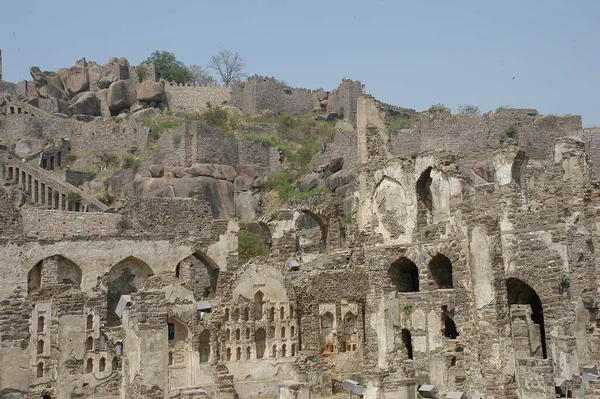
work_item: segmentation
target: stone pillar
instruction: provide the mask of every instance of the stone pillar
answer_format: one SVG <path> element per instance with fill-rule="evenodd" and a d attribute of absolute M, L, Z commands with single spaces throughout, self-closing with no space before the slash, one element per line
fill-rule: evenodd
<path fill-rule="evenodd" d="M 57 255 L 44 259 L 42 264 L 41 281 L 41 285 L 44 286 L 56 284 L 58 283 L 58 257 Z"/>

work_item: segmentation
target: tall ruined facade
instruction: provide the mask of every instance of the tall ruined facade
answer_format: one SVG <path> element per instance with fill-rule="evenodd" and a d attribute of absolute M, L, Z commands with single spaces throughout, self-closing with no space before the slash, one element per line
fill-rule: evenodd
<path fill-rule="evenodd" d="M 268 255 L 240 262 L 238 232 L 245 227 L 228 207 L 200 198 L 130 196 L 112 210 L 84 195 L 74 207 L 67 186 L 54 186 L 49 176 L 14 155 L 10 144 L 2 148 L 4 190 L 0 190 L 0 266 L 4 277 L 0 286 L 0 398 L 184 398 L 327 397 L 340 393 L 343 380 L 358 381 L 366 399 L 416 398 L 419 387 L 434 385 L 440 399 L 453 392 L 463 392 L 467 398 L 554 398 L 556 382 L 564 380 L 574 398 L 585 388 L 586 398 L 600 398 L 600 387 L 592 382 L 582 383 L 585 366 L 599 363 L 598 292 L 600 285 L 596 266 L 598 189 L 594 159 L 595 132 L 582 129 L 579 117 L 540 116 L 530 110 L 454 116 L 441 112 L 423 113 L 409 129 L 392 131 L 386 122 L 390 108 L 368 96 L 359 96 L 360 85 L 347 80 L 343 102 L 355 123 L 351 130 L 336 136 L 336 145 L 323 150 L 322 159 L 344 157 L 347 165 L 327 178 L 337 180 L 335 192 L 314 194 L 290 202 L 251 223 L 268 245 Z M 74 150 L 81 153 L 119 133 L 119 147 L 143 146 L 149 131 L 123 123 L 89 137 L 82 130 L 67 144 L 59 141 L 47 157 Z M 47 115 L 21 102 L 8 102 L 0 120 L 3 137 L 18 138 L 26 128 L 33 131 Z M 257 181 L 256 161 L 230 166 L 233 176 L 215 178 L 236 200 Z M 183 127 L 182 160 L 198 156 L 212 133 Z M 50 118 L 39 133 L 64 137 L 60 122 Z M 309 109 L 315 105 L 310 92 L 302 93 Z M 255 82 L 246 84 L 254 94 L 264 90 Z M 265 157 L 263 169 L 279 155 Z M 146 175 L 134 181 L 148 185 Z M 23 206 L 22 193 L 32 197 Z M 239 158 L 251 156 L 238 149 Z"/>

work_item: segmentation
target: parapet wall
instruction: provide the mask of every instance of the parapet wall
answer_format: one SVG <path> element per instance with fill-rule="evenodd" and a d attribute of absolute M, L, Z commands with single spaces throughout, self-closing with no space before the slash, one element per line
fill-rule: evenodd
<path fill-rule="evenodd" d="M 73 212 L 53 210 L 44 210 L 32 208 L 23 208 L 20 213 L 22 217 L 23 225 L 23 230 L 26 237 L 33 238 L 37 238 L 42 237 L 50 240 L 54 239 L 58 240 L 76 238 L 100 238 L 98 237 L 116 236 L 120 231 L 120 223 L 123 215 L 111 213 L 95 213 Z"/>
<path fill-rule="evenodd" d="M 328 97 L 324 89 L 312 90 L 301 88 L 293 88 L 273 78 L 257 77 L 245 82 L 236 82 L 231 85 L 231 104 L 240 108 L 244 111 L 253 114 L 259 113 L 265 110 L 297 116 L 313 112 L 316 109 L 320 109 L 320 101 Z M 330 91 L 327 108 L 327 112 L 340 112 L 342 108 L 347 119 L 355 120 L 356 114 L 356 99 L 365 92 L 361 82 L 344 79 L 337 89 Z"/>
<path fill-rule="evenodd" d="M 439 112 L 429 112 L 421 114 L 415 121 L 412 129 L 406 129 L 390 132 L 389 152 L 394 156 L 408 158 L 420 153 L 437 150 L 446 150 L 451 153 L 459 154 L 463 165 L 490 157 L 493 150 L 501 147 L 502 143 L 512 137 L 531 159 L 539 160 L 551 158 L 556 139 L 567 136 L 581 136 L 583 132 L 581 117 L 576 115 L 552 116 L 543 116 L 519 110 L 508 110 L 494 113 L 488 113 L 481 116 L 471 115 L 455 115 Z"/>
<path fill-rule="evenodd" d="M 170 82 L 165 85 L 169 107 L 176 110 L 189 111 L 198 111 L 208 108 L 208 103 L 212 106 L 219 106 L 228 105 L 231 100 L 231 92 L 229 88 L 225 87 L 204 86 L 196 84 L 178 84 Z"/>

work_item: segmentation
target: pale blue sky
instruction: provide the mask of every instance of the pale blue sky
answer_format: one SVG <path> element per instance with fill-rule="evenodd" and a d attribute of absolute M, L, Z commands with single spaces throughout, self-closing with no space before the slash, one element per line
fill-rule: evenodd
<path fill-rule="evenodd" d="M 183 63 L 206 65 L 210 56 L 222 47 L 240 52 L 247 64 L 247 73 L 273 76 L 297 87 L 334 89 L 343 77 L 362 81 L 370 94 L 387 103 L 423 110 L 435 103 L 444 103 L 455 111 L 459 104 L 475 104 L 484 112 L 505 104 L 538 109 L 543 114 L 582 114 L 584 126 L 600 126 L 599 98 L 600 94 L 600 0 L 476 1 L 382 1 L 378 0 L 264 1 L 128 1 L 14 1 L 0 0 L 0 47 L 3 53 L 4 80 L 13 81 L 29 78 L 29 66 L 36 65 L 45 71 L 73 65 L 81 56 L 104 64 L 110 56 L 126 56 L 132 64 L 138 64 L 156 49 L 173 52 Z"/>

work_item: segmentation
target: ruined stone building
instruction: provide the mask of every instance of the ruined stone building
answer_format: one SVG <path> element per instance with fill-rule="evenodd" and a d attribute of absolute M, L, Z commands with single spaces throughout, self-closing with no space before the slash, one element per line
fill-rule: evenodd
<path fill-rule="evenodd" d="M 347 380 L 356 381 L 355 389 L 368 399 L 439 397 L 539 399 L 562 396 L 600 398 L 600 383 L 594 382 L 599 361 L 598 293 L 600 288 L 595 251 L 599 246 L 598 129 L 583 129 L 578 116 L 543 116 L 532 110 L 504 110 L 480 115 L 452 115 L 440 109 L 421 113 L 384 104 L 365 94 L 361 83 L 346 80 L 328 95 L 324 111 L 344 114 L 330 143 L 317 155 L 314 171 L 299 180 L 299 190 L 307 191 L 322 184 L 327 190 L 277 203 L 269 195 L 268 177 L 286 168 L 285 155 L 270 143 L 247 140 L 240 131 L 230 136 L 192 120 L 169 128 L 158 137 L 136 114 L 160 115 L 161 101 L 144 101 L 142 83 L 131 82 L 134 70 L 117 58 L 104 67 L 78 62 L 64 82 L 51 73 L 32 70 L 34 81 L 20 85 L 33 91 L 5 97 L 0 107 L 0 155 L 3 186 L 0 195 L 0 398 L 288 398 L 347 396 Z M 177 111 L 177 104 L 198 105 L 215 91 L 214 104 L 251 113 L 301 114 L 322 108 L 322 92 L 284 87 L 272 79 L 258 79 L 225 89 L 163 84 L 163 104 Z M 241 232 L 251 230 L 261 237 L 268 253 L 242 261 Z M 123 112 L 105 91 L 121 81 L 122 96 L 138 95 Z M 84 76 L 70 105 L 48 93 L 73 86 Z M 411 120 L 407 128 L 393 129 L 389 121 L 394 115 Z M 100 200 L 94 189 L 118 194 L 112 205 Z M 137 168 L 113 167 L 112 152 Z M 264 123 L 247 127 L 261 133 L 271 128 Z M 110 69 L 109 88 L 97 87 Z M 101 177 L 83 178 L 92 168 Z M 80 100 L 93 111 L 82 114 Z"/>

